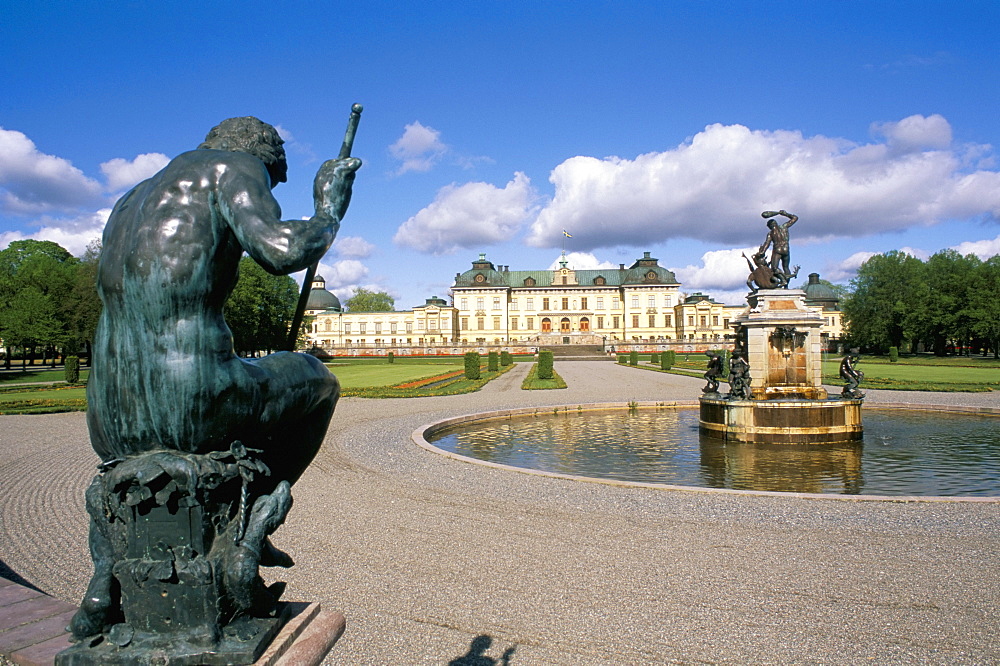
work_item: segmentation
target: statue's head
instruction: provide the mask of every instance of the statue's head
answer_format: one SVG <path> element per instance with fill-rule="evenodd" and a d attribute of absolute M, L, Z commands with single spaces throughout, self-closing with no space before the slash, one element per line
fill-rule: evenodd
<path fill-rule="evenodd" d="M 767 223 L 767 228 L 771 229 L 775 228 L 777 226 L 777 222 L 773 219 L 769 219 Z"/>
<path fill-rule="evenodd" d="M 287 180 L 287 164 L 283 147 L 283 141 L 274 127 L 252 116 L 231 118 L 223 121 L 209 132 L 204 141 L 198 148 L 248 153 L 260 159 L 265 165 L 270 176 L 272 187 Z"/>

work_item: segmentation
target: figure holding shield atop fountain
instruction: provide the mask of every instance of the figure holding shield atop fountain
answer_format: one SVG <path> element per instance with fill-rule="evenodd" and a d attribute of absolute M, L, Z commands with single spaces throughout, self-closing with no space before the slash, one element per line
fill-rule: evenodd
<path fill-rule="evenodd" d="M 864 378 L 864 373 L 856 368 L 856 364 L 859 360 L 859 356 L 855 354 L 849 354 L 842 359 L 840 367 L 840 376 L 847 383 L 843 389 L 842 396 L 845 399 L 864 399 L 865 393 L 859 390 L 859 384 Z"/>
<path fill-rule="evenodd" d="M 798 266 L 790 269 L 789 262 L 790 251 L 789 244 L 789 228 L 797 222 L 798 217 L 783 210 L 778 211 L 766 211 L 761 214 L 763 218 L 768 219 L 767 225 L 769 229 L 768 234 L 757 253 L 764 254 L 771 246 L 771 255 L 769 266 L 776 280 L 780 281 L 779 288 L 787 288 L 789 281 L 797 276 Z M 774 218 L 779 215 L 786 217 L 788 221 L 780 225 Z"/>
<path fill-rule="evenodd" d="M 701 390 L 707 395 L 718 395 L 719 379 L 723 373 L 723 360 L 721 355 L 712 351 L 706 351 L 706 355 L 709 359 L 707 369 L 703 376 L 707 382 L 706 386 Z"/>

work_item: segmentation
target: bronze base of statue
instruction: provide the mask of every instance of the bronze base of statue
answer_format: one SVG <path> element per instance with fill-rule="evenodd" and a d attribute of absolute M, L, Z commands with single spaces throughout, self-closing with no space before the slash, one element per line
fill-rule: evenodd
<path fill-rule="evenodd" d="M 95 571 L 82 605 L 69 627 L 77 644 L 57 655 L 57 666 L 91 664 L 249 664 L 257 659 L 283 624 L 284 605 L 277 603 L 285 583 L 264 586 L 258 566 L 291 566 L 291 558 L 269 544 L 268 536 L 282 523 L 292 503 L 287 482 L 278 483 L 267 495 L 254 490 L 270 470 L 254 457 L 255 452 L 234 441 L 230 451 L 199 455 L 160 450 L 108 463 L 87 490 L 87 508 L 91 518 L 90 546 Z"/>

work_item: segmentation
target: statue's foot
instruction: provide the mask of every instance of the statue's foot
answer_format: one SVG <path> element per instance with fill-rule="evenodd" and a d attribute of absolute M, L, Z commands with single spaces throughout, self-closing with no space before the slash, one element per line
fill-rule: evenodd
<path fill-rule="evenodd" d="M 292 557 L 272 544 L 269 539 L 265 539 L 262 547 L 260 563 L 260 566 L 289 568 L 295 564 Z"/>

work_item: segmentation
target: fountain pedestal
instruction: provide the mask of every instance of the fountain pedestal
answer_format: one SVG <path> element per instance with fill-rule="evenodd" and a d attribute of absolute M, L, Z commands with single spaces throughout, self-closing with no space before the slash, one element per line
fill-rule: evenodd
<path fill-rule="evenodd" d="M 862 439 L 861 399 L 830 399 L 822 384 L 822 344 L 820 333 L 823 323 L 822 316 L 806 307 L 804 290 L 763 289 L 748 298 L 749 308 L 733 321 L 737 336 L 737 348 L 742 350 L 749 364 L 751 377 L 751 399 L 733 399 L 717 394 L 706 394 L 700 401 L 700 427 L 705 434 L 722 439 L 748 442 L 802 444 L 841 442 Z"/>

